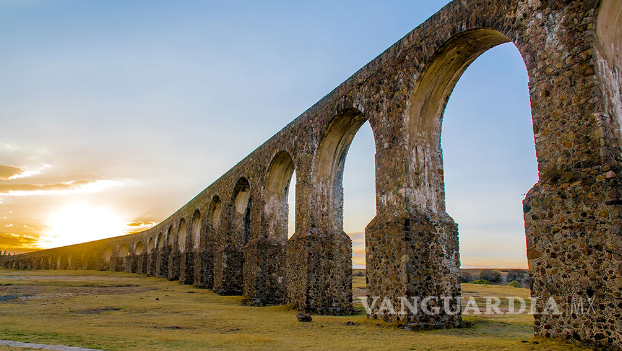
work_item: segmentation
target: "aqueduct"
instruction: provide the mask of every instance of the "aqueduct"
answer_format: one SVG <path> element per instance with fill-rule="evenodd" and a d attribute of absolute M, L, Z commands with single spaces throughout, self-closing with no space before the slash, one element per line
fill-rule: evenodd
<path fill-rule="evenodd" d="M 374 59 L 258 148 L 166 220 L 141 233 L 21 255 L 3 263 L 8 267 L 26 269 L 83 269 L 122 270 L 162 277 L 210 289 L 222 294 L 244 294 L 255 305 L 286 303 L 314 313 L 341 314 L 351 310 L 351 241 L 342 229 L 343 194 L 342 177 L 345 157 L 352 138 L 363 123 L 369 120 L 375 140 L 376 216 L 366 228 L 368 295 L 386 296 L 396 302 L 400 296 L 460 297 L 458 231 L 455 223 L 445 210 L 442 152 L 440 146 L 441 124 L 446 101 L 465 68 L 486 50 L 509 41 L 518 48 L 527 67 L 539 178 L 524 200 L 524 214 L 530 274 L 533 279 L 532 295 L 538 297 L 537 310 L 542 310 L 548 297 L 556 297 L 562 315 L 535 314 L 535 334 L 548 337 L 561 337 L 617 349 L 622 348 L 622 163 L 620 121 L 622 114 L 622 2 L 618 0 L 455 0 Z M 461 325 L 461 315 L 411 313 L 379 316 L 388 320 L 398 320 L 416 327 Z M 297 176 L 295 235 L 287 239 L 287 196 L 293 171 Z M 569 296 L 594 298 L 595 313 L 580 315 L 572 313 Z"/>

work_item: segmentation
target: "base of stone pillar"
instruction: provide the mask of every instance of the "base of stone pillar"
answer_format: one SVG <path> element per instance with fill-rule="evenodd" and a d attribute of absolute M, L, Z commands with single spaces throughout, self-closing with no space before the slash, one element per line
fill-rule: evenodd
<path fill-rule="evenodd" d="M 213 289 L 217 294 L 224 295 L 242 295 L 243 291 L 243 263 L 244 259 L 243 254 L 243 250 L 239 247 L 232 245 L 226 245 L 215 252 L 214 259 L 214 285 Z"/>
<path fill-rule="evenodd" d="M 186 251 L 180 254 L 180 275 L 179 279 L 181 284 L 188 285 L 192 285 L 194 282 L 194 252 L 190 251 Z"/>
<path fill-rule="evenodd" d="M 461 296 L 459 279 L 460 269 L 457 224 L 446 214 L 436 215 L 403 213 L 386 217 L 377 215 L 366 228 L 366 259 L 368 286 L 367 303 L 371 310 L 367 318 L 376 318 L 391 322 L 403 323 L 413 329 L 420 329 L 446 327 L 462 327 L 461 312 L 458 305 Z M 416 307 L 411 309 L 407 303 Z M 382 308 L 390 305 L 392 309 Z"/>
<path fill-rule="evenodd" d="M 156 268 L 156 276 L 160 278 L 167 278 L 168 276 L 168 264 L 170 253 L 170 249 L 166 247 L 158 250 Z"/>
<path fill-rule="evenodd" d="M 169 254 L 168 263 L 168 273 L 167 278 L 170 282 L 171 281 L 179 280 L 180 270 L 181 253 L 180 250 L 174 250 Z"/>
<path fill-rule="evenodd" d="M 248 297 L 251 305 L 255 306 L 276 305 L 285 303 L 287 282 L 286 279 L 286 266 L 285 243 L 279 240 L 270 238 L 260 238 L 251 241 L 245 246 L 244 253 L 244 295 Z"/>
<path fill-rule="evenodd" d="M 194 286 L 198 288 L 202 288 L 213 289 L 213 280 L 214 267 L 213 263 L 214 257 L 212 252 L 208 251 L 201 251 L 196 253 L 195 258 L 195 269 Z"/>
<path fill-rule="evenodd" d="M 149 276 L 156 276 L 157 261 L 159 252 L 158 250 L 153 250 L 149 255 L 148 265 L 147 274 Z"/>
<path fill-rule="evenodd" d="M 530 190 L 523 202 L 527 244 L 527 253 L 532 283 L 532 296 L 536 298 L 534 304 L 534 331 L 537 336 L 555 337 L 587 343 L 597 348 L 610 349 L 622 349 L 622 188 L 617 178 L 609 179 L 608 174 L 558 186 L 538 184 Z M 555 302 L 558 314 L 551 313 L 551 302 Z"/>
<path fill-rule="evenodd" d="M 352 308 L 352 248 L 351 239 L 342 231 L 334 231 L 328 232 L 313 228 L 305 232 L 294 234 L 287 242 L 286 264 L 288 281 L 287 288 L 287 303 L 296 308 L 309 313 L 333 315 L 346 315 L 358 312 Z"/>

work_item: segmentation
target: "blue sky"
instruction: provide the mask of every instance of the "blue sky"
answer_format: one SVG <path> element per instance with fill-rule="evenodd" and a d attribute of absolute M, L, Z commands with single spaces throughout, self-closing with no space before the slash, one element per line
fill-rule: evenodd
<path fill-rule="evenodd" d="M 37 247 L 42 236 L 52 243 L 91 240 L 90 229 L 60 241 L 59 220 L 69 209 L 84 208 L 84 218 L 112 218 L 140 229 L 165 218 L 314 103 L 447 3 L 443 1 L 325 1 L 303 2 L 277 1 L 126 1 L 0 0 L 0 81 L 0 162 L 9 176 L 0 179 L 0 236 L 4 246 L 17 250 Z M 537 173 L 525 67 L 516 48 L 507 43 L 484 54 L 464 74 L 451 98 L 444 118 L 442 144 L 444 152 L 448 212 L 459 223 L 463 266 L 526 266 L 521 200 L 537 179 Z M 345 166 L 345 229 L 349 233 L 361 233 L 374 214 L 373 136 L 366 124 L 355 138 Z M 355 250 L 361 255 L 362 235 L 354 234 Z M 20 169 L 12 179 L 10 166 Z"/>

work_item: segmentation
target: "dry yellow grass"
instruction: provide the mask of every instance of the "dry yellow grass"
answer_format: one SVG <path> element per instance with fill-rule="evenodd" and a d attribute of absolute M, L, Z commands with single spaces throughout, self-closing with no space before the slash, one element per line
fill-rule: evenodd
<path fill-rule="evenodd" d="M 475 323 L 472 328 L 415 332 L 398 329 L 394 326 L 367 319 L 363 314 L 349 317 L 313 316 L 312 323 L 299 323 L 295 316 L 296 312 L 282 306 L 260 308 L 244 306 L 242 297 L 221 297 L 208 290 L 200 290 L 159 279 L 124 273 L 84 271 L 13 271 L 0 269 L 0 296 L 22 294 L 28 297 L 0 303 L 0 339 L 49 344 L 59 344 L 113 350 L 269 350 L 282 349 L 331 350 L 338 349 L 383 350 L 580 350 L 585 348 L 555 340 L 532 338 L 532 320 L 530 315 L 509 316 L 465 317 Z M 467 286 L 476 293 L 509 296 L 507 289 L 516 288 Z M 364 277 L 355 277 L 354 287 L 364 287 Z M 350 321 L 356 325 L 346 325 Z"/>

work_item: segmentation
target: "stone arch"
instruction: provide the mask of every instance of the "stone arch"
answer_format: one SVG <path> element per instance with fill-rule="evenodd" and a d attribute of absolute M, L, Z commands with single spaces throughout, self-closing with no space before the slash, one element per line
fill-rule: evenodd
<path fill-rule="evenodd" d="M 279 151 L 273 158 L 267 170 L 265 181 L 265 198 L 264 223 L 266 228 L 262 235 L 280 240 L 284 242 L 287 240 L 288 230 L 288 217 L 289 213 L 288 196 L 291 181 L 295 168 L 291 155 L 286 151 Z"/>
<path fill-rule="evenodd" d="M 155 249 L 162 249 L 166 245 L 166 241 L 163 233 L 161 232 L 160 232 L 157 237 L 155 243 Z"/>
<path fill-rule="evenodd" d="M 154 237 L 150 237 L 148 240 L 147 247 L 147 253 L 150 254 L 155 248 L 155 242 Z"/>
<path fill-rule="evenodd" d="M 251 194 L 250 184 L 246 177 L 242 177 L 237 181 L 233 191 L 232 204 L 232 218 L 231 229 L 229 234 L 233 236 L 233 240 L 237 241 L 244 245 L 250 240 L 250 224 Z"/>
<path fill-rule="evenodd" d="M 123 244 L 119 247 L 118 251 L 118 255 L 121 259 L 122 258 L 129 256 L 130 252 L 129 248 L 127 244 Z"/>
<path fill-rule="evenodd" d="M 144 253 L 144 249 L 145 249 L 143 244 L 142 241 L 139 241 L 135 244 L 134 249 L 134 254 L 137 255 L 142 255 L 143 251 Z"/>
<path fill-rule="evenodd" d="M 110 263 L 111 258 L 113 253 L 112 248 L 113 247 L 107 247 L 103 252 L 103 258 L 105 262 L 106 263 Z"/>
<path fill-rule="evenodd" d="M 316 183 L 321 200 L 320 209 L 321 217 L 319 226 L 332 230 L 343 231 L 343 174 L 347 153 L 351 143 L 358 130 L 368 120 L 359 109 L 347 108 L 333 118 L 324 134 L 317 152 L 314 164 Z"/>
<path fill-rule="evenodd" d="M 210 203 L 208 211 L 208 219 L 209 223 L 214 231 L 218 229 L 219 227 L 221 217 L 222 207 L 221 201 L 219 195 L 214 195 Z"/>
<path fill-rule="evenodd" d="M 176 237 L 177 236 L 173 235 L 173 227 L 171 224 L 167 230 L 166 235 L 167 244 L 173 249 L 176 243 Z"/>
<path fill-rule="evenodd" d="M 185 218 L 182 218 L 179 223 L 177 235 L 177 241 L 178 249 L 183 253 L 186 249 L 187 227 Z"/>
<path fill-rule="evenodd" d="M 438 50 L 419 77 L 411 94 L 408 115 L 408 138 L 409 148 L 412 153 L 409 160 L 409 166 L 412 176 L 410 185 L 413 190 L 412 206 L 422 210 L 437 213 L 445 211 L 441 141 L 442 118 L 449 98 L 457 82 L 469 65 L 482 54 L 493 47 L 511 41 L 508 37 L 498 31 L 490 29 L 475 29 L 458 34 Z"/>
<path fill-rule="evenodd" d="M 200 246 L 201 242 L 201 213 L 198 208 L 194 212 L 192 220 L 192 237 L 193 249 L 198 250 Z"/>

